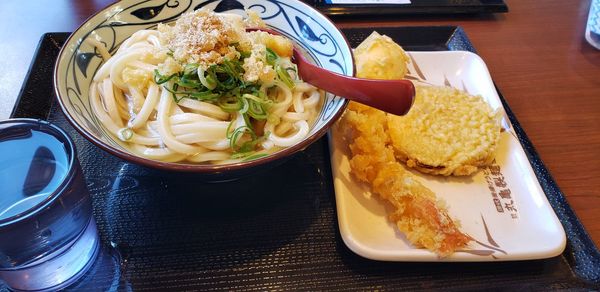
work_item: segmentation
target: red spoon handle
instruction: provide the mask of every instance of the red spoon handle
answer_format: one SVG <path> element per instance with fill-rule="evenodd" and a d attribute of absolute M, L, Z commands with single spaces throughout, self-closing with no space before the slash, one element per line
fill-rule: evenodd
<path fill-rule="evenodd" d="M 330 71 L 324 69 L 310 63 L 296 50 L 294 50 L 294 56 L 298 69 L 299 76 L 306 82 L 334 94 L 381 110 L 396 115 L 403 115 L 408 112 L 413 103 L 415 94 L 415 89 L 413 83 L 408 80 L 381 80 L 357 78 L 343 75 Z"/>
<path fill-rule="evenodd" d="M 294 60 L 298 68 L 298 74 L 302 80 L 331 93 L 381 110 L 396 115 L 403 115 L 407 113 L 414 102 L 415 90 L 413 83 L 408 80 L 382 80 L 357 78 L 336 73 L 317 66 L 309 62 L 295 46 L 293 49 L 294 56 Z M 262 30 L 274 35 L 280 35 L 278 32 L 267 28 L 248 28 L 245 30 L 250 31 Z"/>

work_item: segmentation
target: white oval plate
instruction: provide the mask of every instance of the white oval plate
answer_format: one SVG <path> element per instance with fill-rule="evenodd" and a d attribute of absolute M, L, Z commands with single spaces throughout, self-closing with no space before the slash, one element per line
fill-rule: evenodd
<path fill-rule="evenodd" d="M 442 258 L 427 250 L 413 247 L 406 238 L 387 217 L 393 209 L 386 202 L 370 192 L 368 186 L 359 182 L 350 174 L 349 159 L 349 150 L 334 126 L 330 132 L 329 139 L 339 226 L 343 240 L 352 251 L 366 258 L 385 261 L 493 261 L 541 259 L 559 255 L 565 249 L 566 237 L 563 228 L 552 209 L 510 124 L 486 66 L 480 57 L 470 52 L 448 51 L 444 52 L 409 52 L 413 62 L 409 67 L 409 76 L 436 85 L 447 85 L 464 90 L 472 94 L 480 94 L 495 109 L 500 109 L 504 116 L 502 123 L 504 128 L 494 164 L 470 177 L 439 177 L 413 172 L 423 184 L 432 190 L 447 203 L 451 217 L 460 221 L 461 230 L 476 239 L 463 251 L 457 252 L 448 257 Z"/>

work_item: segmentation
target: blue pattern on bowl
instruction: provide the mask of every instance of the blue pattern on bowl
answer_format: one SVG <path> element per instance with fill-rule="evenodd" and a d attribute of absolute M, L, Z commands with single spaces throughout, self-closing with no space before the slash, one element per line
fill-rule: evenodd
<path fill-rule="evenodd" d="M 123 0 L 108 7 L 91 18 L 73 33 L 59 56 L 55 74 L 55 86 L 64 111 L 85 135 L 90 135 L 111 147 L 130 154 L 135 155 L 122 146 L 120 142 L 107 132 L 92 112 L 88 97 L 88 89 L 93 77 L 103 62 L 102 58 L 96 48 L 84 41 L 90 37 L 103 43 L 110 53 L 114 54 L 122 42 L 137 30 L 153 28 L 159 23 L 171 22 L 175 20 L 183 13 L 202 8 L 208 8 L 220 12 L 234 13 L 245 15 L 244 8 L 256 11 L 259 15 L 272 28 L 293 40 L 319 65 L 332 71 L 347 75 L 353 75 L 353 63 L 350 49 L 341 33 L 327 18 L 309 6 L 299 1 L 289 0 L 272 0 L 266 1 L 252 0 L 211 0 L 205 1 L 183 0 L 148 0 L 144 1 Z M 313 141 L 321 128 L 331 125 L 331 120 L 344 108 L 345 100 L 328 93 L 323 108 L 309 134 Z"/>

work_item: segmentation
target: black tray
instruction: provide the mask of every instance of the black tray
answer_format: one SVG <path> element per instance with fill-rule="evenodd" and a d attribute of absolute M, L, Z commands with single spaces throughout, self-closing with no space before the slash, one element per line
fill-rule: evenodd
<path fill-rule="evenodd" d="M 102 151 L 83 138 L 69 125 L 56 103 L 52 86 L 52 69 L 59 50 L 67 38 L 68 33 L 48 33 L 43 36 L 12 116 L 40 118 L 54 122 L 66 130 L 75 141 L 94 203 L 94 213 L 106 253 L 113 255 L 116 250 L 122 254 L 123 263 L 113 270 L 98 266 L 107 262 L 106 256 L 70 290 L 94 289 L 99 290 L 389 290 L 415 289 L 472 290 L 544 290 L 573 289 L 589 290 L 600 288 L 600 254 L 541 161 L 507 104 L 501 99 L 542 186 L 566 231 L 568 239 L 567 248 L 561 256 L 543 260 L 510 262 L 470 263 L 403 263 L 370 261 L 351 252 L 341 240 L 337 223 L 327 140 L 323 138 L 278 168 L 233 182 L 213 184 L 195 182 L 193 175 L 166 173 L 127 163 Z M 374 29 L 393 38 L 409 50 L 475 50 L 460 27 L 391 27 Z M 345 33 L 352 45 L 356 45 L 375 28 L 363 29 L 346 29 Z"/>
<path fill-rule="evenodd" d="M 508 7 L 503 0 L 411 0 L 411 4 L 330 4 L 334 1 L 320 0 L 302 0 L 315 7 L 323 12 L 331 16 L 356 15 L 374 15 L 378 16 L 385 15 L 429 15 L 452 14 L 470 14 L 493 13 L 503 13 L 508 12 Z"/>

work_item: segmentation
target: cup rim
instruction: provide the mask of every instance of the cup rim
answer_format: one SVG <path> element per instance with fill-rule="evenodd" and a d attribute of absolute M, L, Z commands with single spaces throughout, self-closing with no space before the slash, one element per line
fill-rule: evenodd
<path fill-rule="evenodd" d="M 39 213 L 48 206 L 52 204 L 66 189 L 67 186 L 71 181 L 74 176 L 75 172 L 77 152 L 74 143 L 68 134 L 62 129 L 56 125 L 47 121 L 41 119 L 21 118 L 13 118 L 1 121 L 0 122 L 0 127 L 1 127 L 7 124 L 21 124 L 30 125 L 32 129 L 36 129 L 53 136 L 54 137 L 65 146 L 65 150 L 68 156 L 68 160 L 67 173 L 61 178 L 61 182 L 55 190 L 42 201 L 30 208 L 24 211 L 6 218 L 0 219 L 0 228 L 25 220 Z"/>

